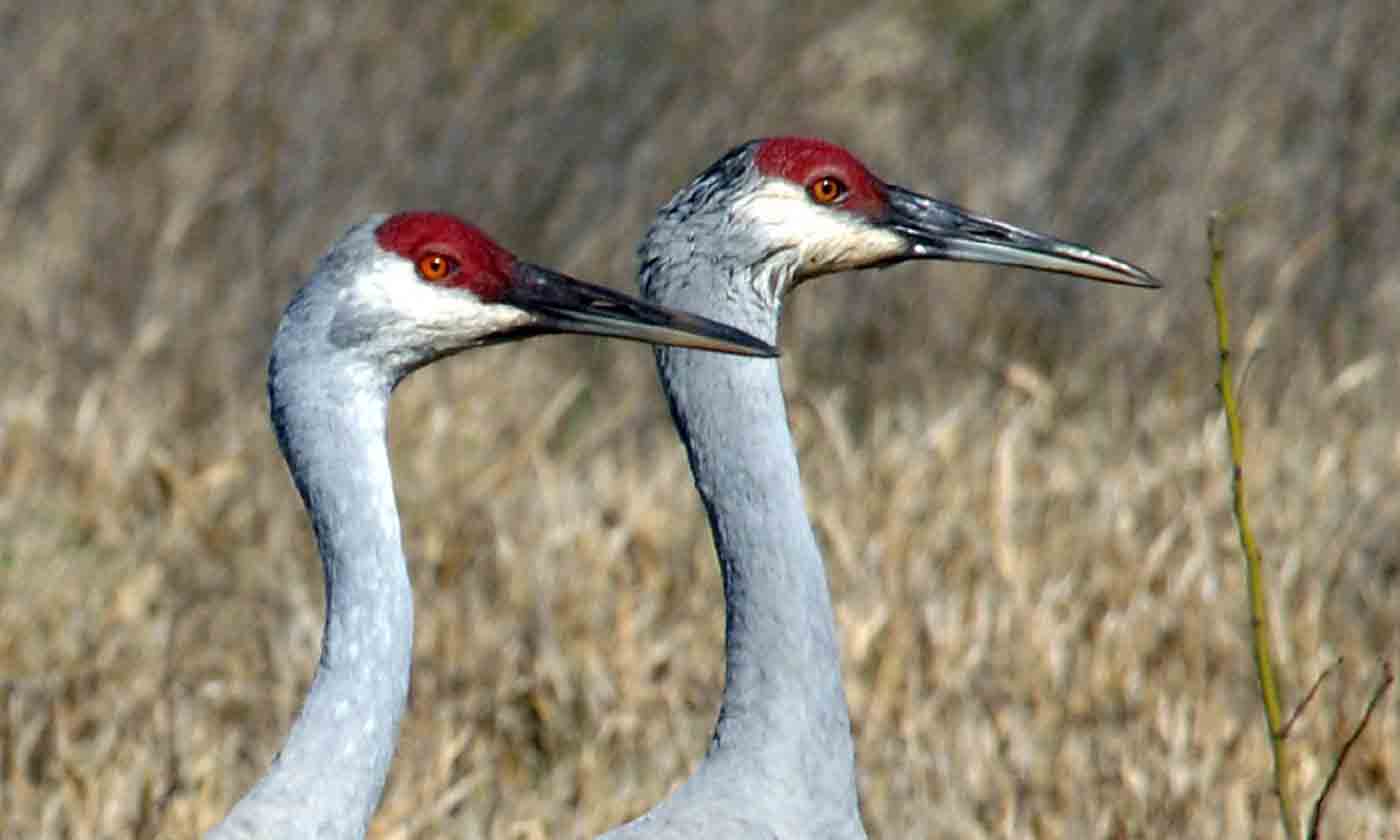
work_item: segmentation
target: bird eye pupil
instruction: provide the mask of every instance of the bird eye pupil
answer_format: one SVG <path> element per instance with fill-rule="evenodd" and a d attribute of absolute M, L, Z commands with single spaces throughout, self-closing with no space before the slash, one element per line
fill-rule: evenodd
<path fill-rule="evenodd" d="M 418 262 L 418 269 L 420 276 L 429 281 L 438 281 L 446 277 L 451 272 L 452 264 L 448 258 L 438 254 L 430 254 L 422 257 Z"/>
<path fill-rule="evenodd" d="M 840 199 L 846 192 L 845 185 L 835 177 L 825 176 L 813 182 L 809 190 L 812 199 L 821 204 L 831 204 Z"/>

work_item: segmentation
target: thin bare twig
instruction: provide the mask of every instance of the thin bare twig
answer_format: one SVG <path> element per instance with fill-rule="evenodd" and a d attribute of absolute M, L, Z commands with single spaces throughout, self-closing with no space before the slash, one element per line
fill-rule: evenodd
<path fill-rule="evenodd" d="M 1282 737 L 1287 738 L 1291 733 L 1292 728 L 1315 696 L 1321 685 L 1332 672 L 1343 663 L 1344 658 L 1339 657 L 1337 661 L 1323 670 L 1316 679 L 1302 700 L 1295 708 L 1289 719 L 1282 727 Z"/>
<path fill-rule="evenodd" d="M 1211 291 L 1217 324 L 1219 371 L 1218 387 L 1226 417 L 1231 461 L 1234 510 L 1240 541 L 1245 557 L 1252 639 L 1252 647 L 1273 757 L 1275 793 L 1279 803 L 1280 817 L 1287 840 L 1296 840 L 1298 826 L 1290 779 L 1291 763 L 1289 759 L 1272 652 L 1271 632 L 1261 553 L 1254 538 L 1247 513 L 1243 467 L 1244 439 L 1236 399 L 1231 361 L 1229 323 L 1223 285 L 1224 244 L 1221 229 L 1225 218 L 1219 212 L 1211 214 L 1208 224 L 1208 238 L 1210 253 L 1208 284 Z"/>
<path fill-rule="evenodd" d="M 1383 697 L 1389 690 L 1395 679 L 1391 664 L 1386 660 L 1382 665 L 1383 673 L 1382 680 L 1373 693 L 1358 724 L 1343 745 L 1319 795 L 1312 812 L 1307 836 L 1309 840 L 1321 840 L 1320 828 L 1328 797 L 1352 748 L 1367 727 L 1374 711 Z"/>

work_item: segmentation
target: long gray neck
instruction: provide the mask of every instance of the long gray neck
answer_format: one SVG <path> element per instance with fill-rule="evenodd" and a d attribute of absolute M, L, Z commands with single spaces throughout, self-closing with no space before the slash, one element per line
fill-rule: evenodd
<path fill-rule="evenodd" d="M 403 553 L 385 436 L 387 405 L 392 384 L 343 361 L 318 341 L 293 336 L 285 323 L 274 346 L 269 385 L 273 421 L 282 450 L 309 514 L 324 567 L 326 616 L 320 661 L 304 705 L 271 769 L 208 837 L 269 837 L 362 838 L 382 793 L 408 692 L 413 630 L 412 595 Z"/>
<path fill-rule="evenodd" d="M 859 823 L 851 728 L 840 673 L 838 644 L 822 558 L 805 510 L 796 453 L 788 426 L 777 361 L 665 348 L 656 349 L 660 377 L 710 521 L 722 574 L 726 604 L 726 675 L 723 699 L 711 749 L 691 785 L 774 783 L 763 790 L 791 790 L 820 810 Z M 772 342 L 777 338 L 778 300 L 739 302 L 716 293 L 706 283 L 649 283 L 644 274 L 643 287 L 656 301 L 717 318 Z M 755 276 L 747 285 L 770 292 L 783 284 Z M 715 271 L 713 263 L 695 267 L 699 271 Z"/>

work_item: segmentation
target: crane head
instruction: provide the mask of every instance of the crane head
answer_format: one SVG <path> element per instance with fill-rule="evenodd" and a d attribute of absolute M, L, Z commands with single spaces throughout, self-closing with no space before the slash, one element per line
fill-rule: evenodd
<path fill-rule="evenodd" d="M 469 347 L 546 333 L 584 333 L 755 356 L 777 356 L 773 346 L 725 324 L 650 303 L 520 260 L 477 228 L 455 216 L 438 212 L 408 212 L 374 218 L 350 231 L 323 259 L 316 276 L 334 289 L 328 335 L 336 346 L 355 346 L 383 359 L 401 373 Z"/>
<path fill-rule="evenodd" d="M 821 139 L 781 137 L 753 141 L 734 150 L 689 186 L 667 209 L 679 207 L 687 195 L 701 204 L 727 203 L 731 233 L 752 241 L 763 258 L 784 261 L 786 275 L 783 291 L 817 275 L 852 269 L 881 267 L 909 260 L 926 259 L 993 263 L 1073 275 L 1129 286 L 1158 287 L 1158 282 L 1142 269 L 1084 247 L 969 212 L 962 208 L 882 181 L 848 150 Z"/>

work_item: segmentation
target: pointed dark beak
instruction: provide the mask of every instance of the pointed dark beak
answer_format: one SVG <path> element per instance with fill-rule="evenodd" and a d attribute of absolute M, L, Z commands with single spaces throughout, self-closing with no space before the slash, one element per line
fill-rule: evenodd
<path fill-rule="evenodd" d="M 1001 221 L 976 215 L 952 204 L 936 200 L 896 186 L 887 186 L 889 212 L 882 225 L 906 238 L 908 249 L 901 259 L 931 259 L 999 264 L 1073 275 L 1116 284 L 1158 289 L 1161 284 L 1145 270 L 1123 261 L 1100 254 L 1080 245 L 1019 228 Z"/>
<path fill-rule="evenodd" d="M 532 332 L 566 332 L 623 338 L 654 344 L 679 346 L 748 356 L 775 357 L 780 354 L 775 347 L 747 333 L 719 322 L 685 312 L 651 304 L 601 286 L 586 283 L 533 264 L 518 262 L 515 267 L 514 280 L 499 301 L 531 313 L 539 320 L 528 329 Z"/>

